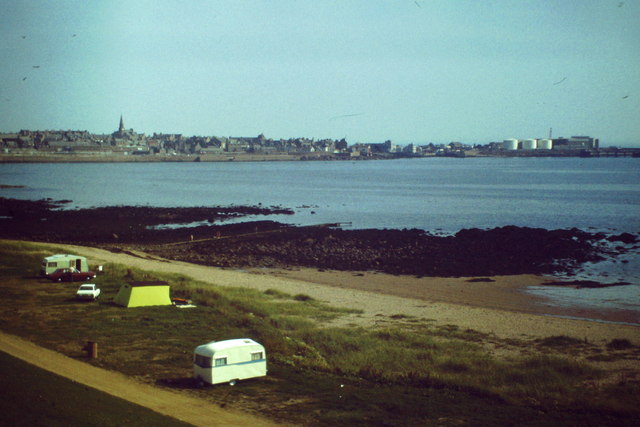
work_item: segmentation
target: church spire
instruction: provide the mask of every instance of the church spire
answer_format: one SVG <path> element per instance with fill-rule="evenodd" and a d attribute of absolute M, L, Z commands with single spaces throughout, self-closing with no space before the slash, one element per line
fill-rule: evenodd
<path fill-rule="evenodd" d="M 119 132 L 122 134 L 125 130 L 124 123 L 123 124 L 123 119 L 122 114 L 120 118 L 119 128 Z"/>

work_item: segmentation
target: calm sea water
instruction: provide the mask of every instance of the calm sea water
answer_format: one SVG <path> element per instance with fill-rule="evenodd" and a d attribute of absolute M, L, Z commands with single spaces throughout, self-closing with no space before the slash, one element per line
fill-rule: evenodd
<path fill-rule="evenodd" d="M 0 184 L 25 185 L 25 189 L 0 189 L 0 196 L 28 199 L 71 199 L 73 208 L 112 205 L 192 206 L 243 205 L 276 205 L 293 208 L 297 214 L 283 218 L 288 222 L 303 224 L 335 222 L 352 222 L 354 228 L 418 228 L 433 231 L 453 232 L 470 227 L 486 228 L 513 224 L 551 229 L 576 227 L 584 229 L 640 232 L 640 159 L 527 158 L 523 159 L 488 158 L 462 159 L 433 158 L 379 161 L 208 163 L 0 164 Z"/>
<path fill-rule="evenodd" d="M 208 163 L 0 164 L 0 184 L 27 186 L 19 189 L 0 189 L 0 196 L 25 199 L 71 199 L 71 208 L 117 205 L 181 206 L 256 205 L 289 207 L 295 210 L 294 216 L 270 216 L 274 220 L 302 225 L 350 221 L 352 228 L 418 228 L 437 233 L 453 233 L 463 228 L 489 228 L 507 225 L 538 227 L 550 229 L 575 227 L 589 231 L 603 231 L 611 233 L 640 232 L 640 158 L 468 158 L 464 159 L 430 158 L 379 161 Z M 637 251 L 626 256 L 626 262 L 616 259 L 594 265 L 587 265 L 577 277 L 608 281 L 625 280 L 640 284 L 640 261 Z M 628 294 L 640 310 L 640 292 L 638 286 L 627 287 Z"/>

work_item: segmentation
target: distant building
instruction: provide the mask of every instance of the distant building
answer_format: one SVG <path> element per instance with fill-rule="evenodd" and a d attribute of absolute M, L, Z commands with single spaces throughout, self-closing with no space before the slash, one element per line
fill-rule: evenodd
<path fill-rule="evenodd" d="M 580 150 L 599 149 L 599 139 L 588 136 L 573 136 L 570 138 L 565 138 L 561 137 L 559 138 L 553 139 L 553 150 Z"/>
<path fill-rule="evenodd" d="M 111 138 L 111 144 L 115 146 L 123 146 L 142 145 L 146 145 L 146 139 L 144 134 L 140 134 L 136 133 L 133 129 L 125 129 L 123 118 L 121 114 L 118 130 L 112 133 Z"/>
<path fill-rule="evenodd" d="M 588 136 L 573 136 L 570 138 L 563 137 L 551 139 L 532 139 L 534 138 L 520 140 L 516 139 L 505 139 L 502 143 L 502 149 L 508 151 L 533 151 L 556 150 L 560 151 L 579 150 L 599 150 L 599 139 Z"/>
<path fill-rule="evenodd" d="M 372 153 L 394 153 L 401 152 L 400 146 L 394 144 L 389 140 L 387 140 L 383 143 L 374 143 L 368 144 Z"/>

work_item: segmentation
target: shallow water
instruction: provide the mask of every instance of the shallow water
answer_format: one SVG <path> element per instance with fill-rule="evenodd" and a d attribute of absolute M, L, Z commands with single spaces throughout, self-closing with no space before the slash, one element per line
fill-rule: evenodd
<path fill-rule="evenodd" d="M 527 288 L 525 292 L 535 296 L 545 298 L 544 306 L 572 311 L 581 309 L 597 311 L 601 310 L 624 311 L 628 313 L 629 322 L 613 322 L 636 325 L 640 325 L 640 285 L 615 286 L 603 288 L 581 288 L 554 286 L 532 286 Z M 571 316 L 560 316 L 563 317 L 603 321 L 597 319 L 597 314 L 590 318 Z"/>
<path fill-rule="evenodd" d="M 640 312 L 640 285 L 636 285 L 613 286 L 602 288 L 580 288 L 557 286 L 536 286 L 528 287 L 526 292 L 538 296 L 549 298 L 550 302 L 547 304 L 557 307 L 573 307 L 611 309 L 632 310 Z"/>

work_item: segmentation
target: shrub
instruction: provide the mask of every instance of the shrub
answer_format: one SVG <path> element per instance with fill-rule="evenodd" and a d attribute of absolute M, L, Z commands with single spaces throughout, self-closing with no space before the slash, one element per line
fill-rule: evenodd
<path fill-rule="evenodd" d="M 271 289 L 271 288 L 264 291 L 264 294 L 267 295 L 271 296 L 275 298 L 282 299 L 290 298 L 291 296 L 287 293 L 274 289 Z"/>
<path fill-rule="evenodd" d="M 453 361 L 447 361 L 437 366 L 438 368 L 446 372 L 451 373 L 460 373 L 467 372 L 471 370 L 470 366 L 464 363 Z"/>
<path fill-rule="evenodd" d="M 607 344 L 607 348 L 608 348 L 612 350 L 622 350 L 629 349 L 633 347 L 633 344 L 627 339 L 613 339 Z"/>
<path fill-rule="evenodd" d="M 567 336 L 562 335 L 560 336 L 554 336 L 548 337 L 541 339 L 536 340 L 537 343 L 542 346 L 553 347 L 562 347 L 580 345 L 584 344 L 584 341 L 574 338 Z"/>

